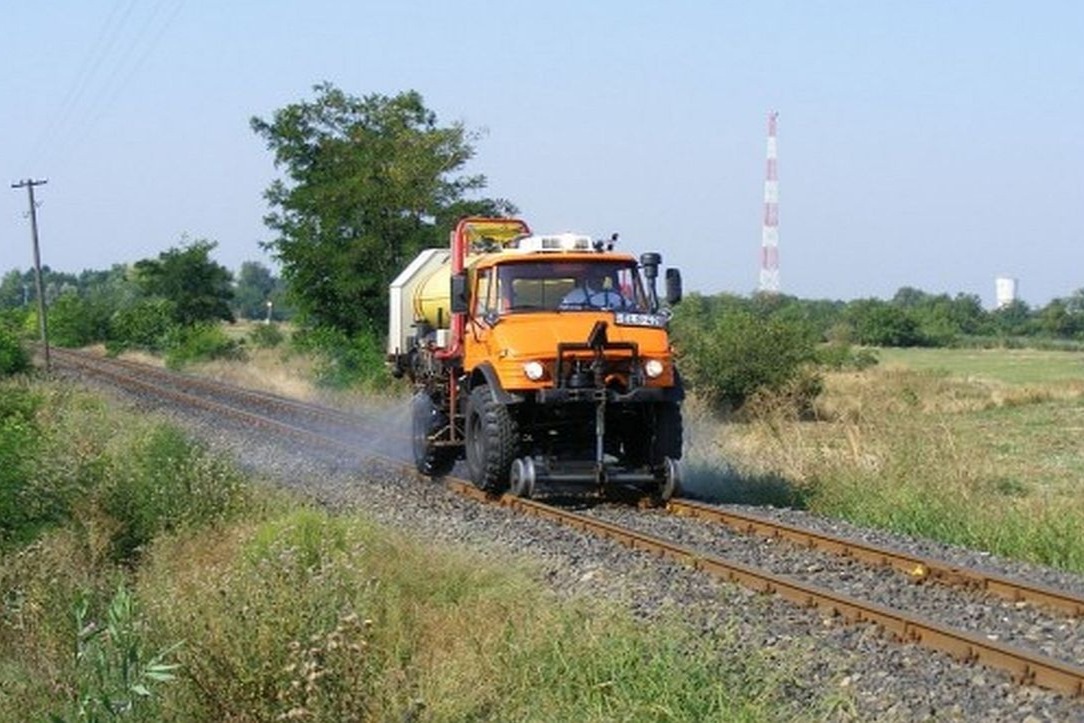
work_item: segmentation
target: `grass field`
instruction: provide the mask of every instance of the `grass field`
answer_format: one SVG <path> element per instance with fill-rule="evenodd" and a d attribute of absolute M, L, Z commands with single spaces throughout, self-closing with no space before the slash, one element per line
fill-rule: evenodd
<path fill-rule="evenodd" d="M 1026 349 L 881 349 L 877 351 L 883 366 L 897 366 L 920 371 L 940 371 L 958 377 L 1016 385 L 1040 384 L 1047 385 L 1076 381 L 1084 383 L 1084 353 L 1076 352 L 1030 350 Z"/>
<path fill-rule="evenodd" d="M 715 499 L 796 506 L 870 525 L 1084 572 L 1084 497 L 1080 493 L 1084 475 L 1084 354 L 1019 350 L 884 350 L 879 365 L 863 372 L 828 374 L 816 421 L 800 421 L 783 409 L 762 408 L 751 422 L 720 424 L 687 404 L 694 423 L 689 463 L 696 491 Z"/>

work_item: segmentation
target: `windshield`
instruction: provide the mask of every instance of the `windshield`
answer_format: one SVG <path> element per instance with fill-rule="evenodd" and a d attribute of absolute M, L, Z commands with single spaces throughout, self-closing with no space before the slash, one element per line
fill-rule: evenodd
<path fill-rule="evenodd" d="M 569 311 L 606 309 L 639 312 L 648 312 L 648 304 L 635 263 L 631 261 L 563 261 L 549 259 L 544 261 L 508 263 L 479 271 L 478 302 L 477 313 L 495 313 L 565 310 Z"/>

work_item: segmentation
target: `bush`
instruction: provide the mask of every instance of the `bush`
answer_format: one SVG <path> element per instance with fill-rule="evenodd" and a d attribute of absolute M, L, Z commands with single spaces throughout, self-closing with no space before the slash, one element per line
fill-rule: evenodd
<path fill-rule="evenodd" d="M 14 332 L 0 328 L 0 377 L 27 372 L 30 367 L 30 357 Z"/>
<path fill-rule="evenodd" d="M 273 348 L 278 346 L 285 340 L 285 336 L 277 324 L 269 324 L 259 323 L 253 327 L 248 338 L 253 345 L 258 348 Z"/>
<path fill-rule="evenodd" d="M 121 583 L 111 599 L 101 622 L 89 620 L 90 596 L 85 594 L 73 605 L 74 631 L 74 676 L 76 683 L 72 699 L 66 707 L 71 720 L 114 720 L 124 716 L 138 719 L 158 719 L 157 701 L 151 691 L 163 683 L 173 680 L 177 664 L 169 662 L 169 657 L 181 644 L 151 654 L 147 649 L 145 624 L 136 601 L 125 585 Z M 64 717 L 54 715 L 51 719 L 63 721 Z"/>
<path fill-rule="evenodd" d="M 814 337 L 809 328 L 803 323 L 775 318 L 762 318 L 743 310 L 734 310 L 707 320 L 701 315 L 691 312 L 675 319 L 675 343 L 679 350 L 681 367 L 692 388 L 711 405 L 724 411 L 739 409 L 750 396 L 759 391 L 787 393 L 799 388 L 818 393 L 819 386 L 814 375 L 808 373 L 800 385 L 794 386 L 815 357 Z"/>
<path fill-rule="evenodd" d="M 167 333 L 163 344 L 166 351 L 165 361 L 168 367 L 177 369 L 191 362 L 241 358 L 244 354 L 240 343 L 230 338 L 219 325 L 210 323 L 201 323 L 191 326 L 175 326 Z"/>
<path fill-rule="evenodd" d="M 879 363 L 879 359 L 875 350 L 864 348 L 855 349 L 851 344 L 844 341 L 832 341 L 819 347 L 816 354 L 817 362 L 828 369 L 836 371 L 849 370 L 861 371 Z"/>
<path fill-rule="evenodd" d="M 30 480 L 33 470 L 39 437 L 35 417 L 41 399 L 24 388 L 6 385 L 0 396 L 0 544 L 6 547 L 13 542 L 21 543 L 33 537 L 41 521 L 35 518 L 35 506 L 27 498 L 31 487 Z"/>
<path fill-rule="evenodd" d="M 118 528 L 113 537 L 113 558 L 122 561 L 130 560 L 160 533 L 202 526 L 229 518 L 245 508 L 247 499 L 243 479 L 238 471 L 225 461 L 211 456 L 204 446 L 188 440 L 181 431 L 171 426 L 162 425 L 153 428 L 122 455 L 117 455 L 103 483 L 101 504 L 106 513 L 116 520 Z"/>
<path fill-rule="evenodd" d="M 167 332 L 173 327 L 174 303 L 160 298 L 145 298 L 117 311 L 111 320 L 107 348 L 111 353 L 117 353 L 129 348 L 140 348 L 150 351 L 157 351 L 162 348 Z"/>
<path fill-rule="evenodd" d="M 48 313 L 50 341 L 60 347 L 81 347 L 107 338 L 109 334 L 110 320 L 110 308 L 102 302 L 85 299 L 73 291 L 67 291 L 51 304 Z"/>
<path fill-rule="evenodd" d="M 391 381 L 386 368 L 384 351 L 377 335 L 371 332 L 361 332 L 352 337 L 338 330 L 322 326 L 293 336 L 294 345 L 298 350 L 313 353 L 319 358 L 316 372 L 319 383 L 336 388 L 359 387 L 372 390 L 387 388 Z"/>

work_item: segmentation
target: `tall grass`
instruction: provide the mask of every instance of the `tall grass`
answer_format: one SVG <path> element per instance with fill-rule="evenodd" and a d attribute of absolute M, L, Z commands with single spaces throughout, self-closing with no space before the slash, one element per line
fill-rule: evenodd
<path fill-rule="evenodd" d="M 965 379 L 937 371 L 913 371 L 892 367 L 827 376 L 827 392 L 819 402 L 817 421 L 798 421 L 784 404 L 776 408 L 765 401 L 748 422 L 713 428 L 716 448 L 700 454 L 700 464 L 709 468 L 723 458 L 731 472 L 705 496 L 796 505 L 863 524 L 995 552 L 1003 555 L 1084 572 L 1084 540 L 1072 530 L 1084 529 L 1084 499 L 1072 492 L 1074 470 L 1084 466 L 1084 451 L 1074 444 L 1072 432 L 1056 421 L 1059 415 L 1084 413 L 1084 389 L 1075 384 L 1010 386 L 989 380 Z M 1047 446 L 1061 454 L 1056 460 L 1043 453 Z M 758 482 L 770 479 L 769 495 Z"/>
<path fill-rule="evenodd" d="M 313 510 L 303 510 L 248 527 L 236 527 L 211 540 L 178 540 L 158 547 L 140 592 L 152 601 L 166 641 L 184 636 L 178 684 L 166 692 L 168 703 L 201 719 L 410 720 L 758 720 L 782 704 L 777 690 L 787 673 L 768 673 L 766 660 L 728 655 L 728 640 L 700 636 L 673 621 L 648 630 L 637 626 L 616 609 L 582 603 L 578 607 L 560 604 L 520 574 L 502 571 L 462 551 L 434 552 L 354 518 L 333 518 Z"/>

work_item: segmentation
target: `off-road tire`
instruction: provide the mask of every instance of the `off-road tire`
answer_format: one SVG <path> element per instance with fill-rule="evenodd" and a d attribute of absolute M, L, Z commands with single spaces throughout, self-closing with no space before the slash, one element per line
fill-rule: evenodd
<path fill-rule="evenodd" d="M 435 445 L 429 440 L 429 436 L 448 424 L 447 417 L 433 402 L 429 395 L 420 391 L 412 400 L 412 449 L 416 468 L 420 474 L 432 477 L 442 476 L 450 472 L 455 463 L 457 450 L 453 447 Z"/>
<path fill-rule="evenodd" d="M 474 387 L 469 398 L 466 428 L 466 456 L 472 482 L 481 489 L 491 492 L 501 492 L 508 488 L 510 466 L 517 455 L 519 438 L 517 422 L 507 406 L 494 400 L 487 384 Z"/>

